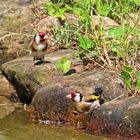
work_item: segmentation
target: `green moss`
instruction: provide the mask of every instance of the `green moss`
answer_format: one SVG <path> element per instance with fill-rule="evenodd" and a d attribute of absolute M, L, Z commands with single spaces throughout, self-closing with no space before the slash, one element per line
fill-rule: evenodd
<path fill-rule="evenodd" d="M 39 71 L 35 71 L 33 72 L 32 73 L 32 77 L 37 83 L 42 84 L 46 81 L 46 76 L 45 72 Z"/>

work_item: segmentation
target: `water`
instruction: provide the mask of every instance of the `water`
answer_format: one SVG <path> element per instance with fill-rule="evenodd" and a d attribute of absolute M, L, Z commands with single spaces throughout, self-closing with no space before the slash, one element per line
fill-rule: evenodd
<path fill-rule="evenodd" d="M 75 130 L 71 128 L 62 127 L 56 126 L 48 126 L 44 124 L 35 124 L 29 121 L 29 120 L 24 112 L 20 110 L 17 110 L 17 111 L 8 116 L 4 119 L 0 120 L 0 140 L 112 140 L 109 138 L 102 137 L 98 136 L 94 136 L 89 134 L 87 134 L 81 131 Z"/>

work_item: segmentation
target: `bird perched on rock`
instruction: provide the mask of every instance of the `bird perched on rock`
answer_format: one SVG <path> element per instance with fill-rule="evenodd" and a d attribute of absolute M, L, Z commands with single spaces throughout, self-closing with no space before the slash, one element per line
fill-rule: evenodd
<path fill-rule="evenodd" d="M 32 40 L 31 49 L 33 57 L 33 61 L 38 60 L 43 61 L 44 59 L 45 53 L 48 47 L 48 45 L 47 41 L 48 37 L 46 33 L 44 32 L 40 32 L 36 34 L 35 34 Z"/>
<path fill-rule="evenodd" d="M 71 99 L 76 102 L 76 109 L 78 112 L 86 114 L 91 112 L 93 110 L 98 108 L 103 102 L 102 98 L 101 100 L 100 97 L 101 95 L 98 94 L 100 93 L 96 94 L 94 92 L 94 94 L 86 96 L 84 96 L 79 92 L 74 92 L 76 91 L 72 92 L 65 97 Z"/>

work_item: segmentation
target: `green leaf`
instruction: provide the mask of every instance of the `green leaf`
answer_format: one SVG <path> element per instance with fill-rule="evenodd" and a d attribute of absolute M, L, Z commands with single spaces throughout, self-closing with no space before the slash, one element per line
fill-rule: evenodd
<path fill-rule="evenodd" d="M 128 73 L 131 74 L 133 72 L 133 68 L 132 68 L 128 66 L 124 66 L 124 70 Z"/>
<path fill-rule="evenodd" d="M 65 11 L 68 12 L 72 12 L 73 10 L 73 8 L 68 5 L 65 6 Z"/>
<path fill-rule="evenodd" d="M 94 42 L 87 37 L 83 35 L 80 35 L 80 48 L 85 49 L 90 49 L 95 47 L 95 46 Z"/>
<path fill-rule="evenodd" d="M 106 3 L 105 4 L 102 0 L 98 0 L 97 2 L 96 0 L 96 9 L 99 15 L 106 16 L 109 14 L 110 10 L 110 6 Z"/>
<path fill-rule="evenodd" d="M 101 0 L 97 0 L 96 3 L 96 9 L 99 15 L 100 13 L 101 15 Z"/>
<path fill-rule="evenodd" d="M 131 0 L 138 6 L 140 6 L 140 0 Z"/>
<path fill-rule="evenodd" d="M 73 9 L 73 13 L 79 15 L 80 16 L 82 12 L 82 9 L 77 7 L 74 7 Z"/>
<path fill-rule="evenodd" d="M 130 89 L 132 88 L 131 83 L 131 79 L 125 79 L 124 81 L 127 87 Z"/>
<path fill-rule="evenodd" d="M 121 38 L 122 36 L 126 36 L 124 35 L 128 32 L 129 28 L 128 27 L 116 26 L 117 27 L 113 27 L 108 30 L 108 37 L 111 38 Z"/>
<path fill-rule="evenodd" d="M 94 5 L 96 2 L 96 0 L 90 0 L 91 5 Z"/>
<path fill-rule="evenodd" d="M 101 8 L 102 8 L 102 14 L 103 16 L 107 16 L 109 14 L 110 10 L 110 8 L 108 4 L 104 4 Z"/>
<path fill-rule="evenodd" d="M 54 15 L 54 16 L 59 17 L 63 20 L 65 19 L 64 12 L 64 10 L 62 9 L 60 9 L 57 11 L 56 12 Z"/>
<path fill-rule="evenodd" d="M 132 31 L 132 35 L 139 36 L 140 32 L 140 31 L 139 27 L 134 27 L 136 28 Z"/>
<path fill-rule="evenodd" d="M 130 75 L 125 71 L 122 71 L 121 74 L 121 76 L 124 80 L 131 79 Z"/>
<path fill-rule="evenodd" d="M 121 77 L 123 78 L 126 85 L 130 90 L 132 87 L 132 82 L 130 74 L 125 71 L 124 71 L 122 72 L 121 73 Z"/>
<path fill-rule="evenodd" d="M 140 91 L 140 72 L 139 70 L 136 76 L 136 88 L 139 93 Z"/>
<path fill-rule="evenodd" d="M 70 70 L 71 66 L 71 62 L 72 64 L 71 59 L 70 61 L 67 57 L 63 57 L 58 61 L 57 66 L 65 73 L 66 73 Z"/>
<path fill-rule="evenodd" d="M 54 16 L 55 10 L 54 9 L 50 9 L 48 13 L 49 15 Z"/>

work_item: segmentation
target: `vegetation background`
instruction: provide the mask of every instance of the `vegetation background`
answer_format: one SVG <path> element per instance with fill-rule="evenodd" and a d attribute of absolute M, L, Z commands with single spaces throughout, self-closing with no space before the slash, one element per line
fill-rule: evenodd
<path fill-rule="evenodd" d="M 44 2 L 44 6 L 46 14 L 53 16 L 58 17 L 63 25 L 61 28 L 54 28 L 52 31 L 55 36 L 55 41 L 53 45 L 57 46 L 61 46 L 61 48 L 70 48 L 78 50 L 77 53 L 69 57 L 62 57 L 58 63 L 58 67 L 62 69 L 65 73 L 69 71 L 72 63 L 72 59 L 79 56 L 84 63 L 85 57 L 88 62 L 91 63 L 97 67 L 102 68 L 106 68 L 115 70 L 120 72 L 123 79 L 131 94 L 135 94 L 140 92 L 140 69 L 139 71 L 140 63 L 140 4 L 140 0 L 53 0 L 49 1 L 45 0 Z M 77 22 L 73 21 L 69 22 L 64 14 L 68 13 L 72 16 L 78 17 Z M 107 27 L 105 22 L 105 18 L 110 21 L 111 20 L 117 23 L 116 25 Z M 98 25 L 95 24 L 96 20 L 94 17 L 98 17 L 100 19 Z"/>

